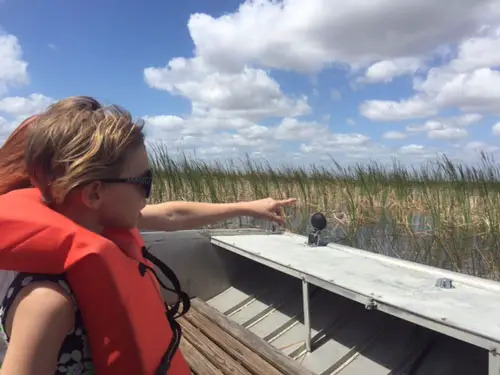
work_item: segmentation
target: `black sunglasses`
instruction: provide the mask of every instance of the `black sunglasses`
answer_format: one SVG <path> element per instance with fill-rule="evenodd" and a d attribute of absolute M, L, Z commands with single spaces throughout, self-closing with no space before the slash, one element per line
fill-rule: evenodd
<path fill-rule="evenodd" d="M 153 177 L 150 171 L 146 176 L 136 177 L 118 178 L 114 178 L 100 179 L 99 181 L 107 183 L 127 183 L 137 185 L 141 185 L 144 189 L 146 194 L 146 198 L 150 198 Z"/>

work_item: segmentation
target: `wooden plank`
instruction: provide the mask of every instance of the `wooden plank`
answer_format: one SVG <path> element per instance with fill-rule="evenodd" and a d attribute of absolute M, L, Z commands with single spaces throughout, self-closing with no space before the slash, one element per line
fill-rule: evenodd
<path fill-rule="evenodd" d="M 231 335 L 223 330 L 212 321 L 195 309 L 191 309 L 184 317 L 193 324 L 216 344 L 224 348 L 224 350 L 236 359 L 246 368 L 252 373 L 256 375 L 266 374 L 267 375 L 283 375 L 283 373 L 278 370 Z"/>
<path fill-rule="evenodd" d="M 180 344 L 180 349 L 184 357 L 188 363 L 192 371 L 197 374 L 210 375 L 225 375 L 219 370 L 209 361 L 190 343 L 184 338 L 182 338 Z"/>
<path fill-rule="evenodd" d="M 285 374 L 290 375 L 313 375 L 315 374 L 290 358 L 286 356 L 281 352 L 263 339 L 232 321 L 226 317 L 217 310 L 201 300 L 194 298 L 191 302 L 192 309 L 196 310 L 215 323 L 219 327 L 233 336 L 243 343 L 252 350 Z"/>
<path fill-rule="evenodd" d="M 201 353 L 217 368 L 226 375 L 250 375 L 252 374 L 222 349 L 215 344 L 192 324 L 187 319 L 182 318 L 178 320 L 182 327 L 183 337 Z"/>

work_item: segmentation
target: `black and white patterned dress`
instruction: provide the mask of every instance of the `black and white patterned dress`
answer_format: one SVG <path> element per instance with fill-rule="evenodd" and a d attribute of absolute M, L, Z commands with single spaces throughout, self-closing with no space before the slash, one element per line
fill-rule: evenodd
<path fill-rule="evenodd" d="M 70 287 L 64 275 L 55 275 L 35 274 L 19 273 L 14 279 L 7 290 L 0 307 L 0 338 L 4 341 L 3 345 L 8 347 L 9 338 L 5 328 L 7 314 L 16 296 L 22 288 L 33 282 L 48 281 L 56 283 L 64 289 L 73 300 L 75 308 L 75 327 L 66 337 L 63 343 L 59 354 L 59 358 L 55 375 L 94 375 L 94 370 L 88 343 L 86 331 L 83 325 L 83 321 L 79 310 Z"/>

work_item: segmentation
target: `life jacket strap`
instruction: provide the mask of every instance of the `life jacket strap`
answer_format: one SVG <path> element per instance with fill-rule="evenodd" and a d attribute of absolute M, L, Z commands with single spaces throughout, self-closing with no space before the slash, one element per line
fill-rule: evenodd
<path fill-rule="evenodd" d="M 174 292 L 177 296 L 177 302 L 170 308 L 167 307 L 168 312 L 172 317 L 172 318 L 176 319 L 187 313 L 190 308 L 190 300 L 188 295 L 181 288 L 180 282 L 172 269 L 171 269 L 163 262 L 151 253 L 144 247 L 142 249 L 144 258 L 152 262 L 156 266 L 158 267 L 165 277 L 169 280 L 173 287 L 173 289 L 166 286 L 158 276 L 153 268 L 146 265 L 146 269 L 147 268 L 152 271 L 158 281 L 163 288 L 169 291 Z M 179 312 L 179 307 L 182 302 L 182 311 Z"/>
<path fill-rule="evenodd" d="M 144 246 L 142 250 L 144 258 L 150 261 L 157 266 L 167 279 L 171 282 L 173 289 L 166 286 L 158 276 L 153 268 L 140 262 L 140 267 L 150 270 L 154 275 L 162 287 L 167 290 L 176 293 L 178 298 L 176 303 L 170 308 L 165 302 L 166 312 L 166 316 L 172 330 L 172 339 L 166 351 L 163 356 L 160 364 L 156 372 L 156 375 L 165 375 L 170 367 L 172 359 L 179 346 L 182 334 L 182 329 L 176 319 L 185 314 L 190 309 L 190 300 L 188 295 L 181 290 L 180 282 L 174 272 L 163 262 L 152 254 Z M 179 312 L 179 307 L 182 302 L 182 311 Z"/>

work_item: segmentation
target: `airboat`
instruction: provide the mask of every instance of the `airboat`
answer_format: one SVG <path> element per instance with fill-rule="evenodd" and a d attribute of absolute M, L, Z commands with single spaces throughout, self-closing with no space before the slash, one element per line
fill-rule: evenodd
<path fill-rule="evenodd" d="M 500 375 L 500 283 L 394 258 L 324 241 L 321 232 L 327 223 L 320 213 L 311 219 L 313 229 L 307 237 L 279 230 L 253 229 L 220 229 L 171 232 L 142 232 L 151 252 L 173 269 L 191 300 L 191 310 L 180 319 L 183 332 L 181 348 L 195 374 L 390 375 L 402 374 L 413 375 Z M 165 293 L 168 302 L 174 297 Z"/>

